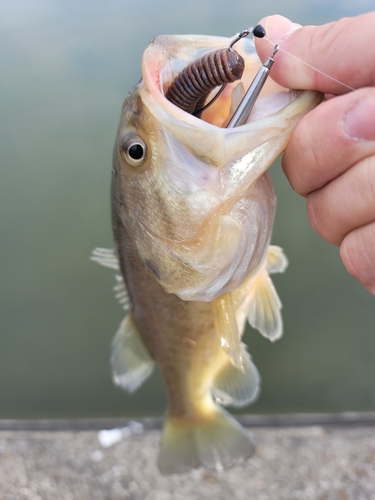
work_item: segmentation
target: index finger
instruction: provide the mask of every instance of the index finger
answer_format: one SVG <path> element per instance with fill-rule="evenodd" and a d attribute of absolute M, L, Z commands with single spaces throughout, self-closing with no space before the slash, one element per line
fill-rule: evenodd
<path fill-rule="evenodd" d="M 266 30 L 266 38 L 255 38 L 255 45 L 260 58 L 263 62 L 272 52 L 273 47 L 277 42 L 281 49 L 275 56 L 275 63 L 271 70 L 271 76 L 278 83 L 285 87 L 299 89 L 318 90 L 322 92 L 336 95 L 348 92 L 348 88 L 324 75 L 320 71 L 353 88 L 375 85 L 375 11 L 352 18 L 344 18 L 332 23 L 319 26 L 309 26 L 301 27 L 293 23 L 286 18 L 277 15 L 264 18 L 259 22 Z M 294 58 L 284 52 L 284 50 L 300 60 Z"/>

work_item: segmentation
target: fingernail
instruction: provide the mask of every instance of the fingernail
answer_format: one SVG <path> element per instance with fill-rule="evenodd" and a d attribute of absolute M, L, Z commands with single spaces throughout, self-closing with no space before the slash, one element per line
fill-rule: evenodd
<path fill-rule="evenodd" d="M 344 119 L 344 130 L 350 138 L 360 141 L 375 141 L 375 98 L 369 98 L 369 97 L 361 100 L 347 113 Z"/>
<path fill-rule="evenodd" d="M 266 31 L 266 35 L 271 41 L 276 42 L 284 40 L 292 33 L 298 29 L 302 27 L 300 24 L 293 23 L 285 17 L 278 15 L 268 16 L 264 27 Z"/>

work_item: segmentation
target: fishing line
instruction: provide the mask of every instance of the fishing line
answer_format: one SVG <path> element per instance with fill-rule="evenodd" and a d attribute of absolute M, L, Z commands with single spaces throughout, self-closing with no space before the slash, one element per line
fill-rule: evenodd
<path fill-rule="evenodd" d="M 345 87 L 350 90 L 354 91 L 356 89 L 326 73 L 311 65 L 305 61 L 294 55 L 290 53 L 281 47 L 279 41 L 279 51 L 283 52 L 287 55 L 301 63 L 320 74 L 333 81 Z M 274 46 L 276 44 L 266 36 L 262 37 Z"/>

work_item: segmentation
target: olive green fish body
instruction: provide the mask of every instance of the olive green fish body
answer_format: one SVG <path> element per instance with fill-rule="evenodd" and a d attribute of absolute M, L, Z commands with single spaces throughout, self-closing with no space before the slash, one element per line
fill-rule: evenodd
<path fill-rule="evenodd" d="M 206 418 L 203 402 L 209 397 L 215 376 L 228 361 L 226 354 L 221 348 L 220 340 L 214 326 L 211 303 L 199 301 L 183 301 L 175 295 L 165 292 L 150 269 L 144 265 L 125 227 L 114 213 L 114 231 L 121 270 L 125 278 L 132 305 L 132 315 L 139 334 L 152 358 L 159 362 L 168 393 L 170 403 L 169 414 L 193 421 Z"/>

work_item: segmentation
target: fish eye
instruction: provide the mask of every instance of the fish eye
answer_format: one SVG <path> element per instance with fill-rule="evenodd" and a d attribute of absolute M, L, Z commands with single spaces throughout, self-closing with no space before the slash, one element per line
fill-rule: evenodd
<path fill-rule="evenodd" d="M 143 140 L 137 135 L 132 135 L 124 140 L 121 145 L 121 155 L 123 160 L 129 165 L 133 167 L 138 167 L 142 165 L 145 161 L 147 153 L 147 147 Z"/>

